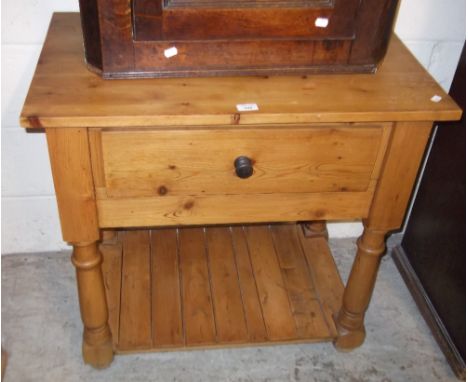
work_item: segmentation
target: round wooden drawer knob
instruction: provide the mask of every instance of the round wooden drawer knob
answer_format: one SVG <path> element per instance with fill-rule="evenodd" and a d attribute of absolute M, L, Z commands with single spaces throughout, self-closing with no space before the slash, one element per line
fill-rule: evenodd
<path fill-rule="evenodd" d="M 243 178 L 244 179 L 250 177 L 253 173 L 253 168 L 251 159 L 245 156 L 240 156 L 235 159 L 234 163 L 236 174 L 239 178 Z"/>

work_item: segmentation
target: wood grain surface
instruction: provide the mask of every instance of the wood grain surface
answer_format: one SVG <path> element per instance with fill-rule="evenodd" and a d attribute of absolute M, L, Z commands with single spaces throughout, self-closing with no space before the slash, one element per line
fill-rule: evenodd
<path fill-rule="evenodd" d="M 73 129 L 47 129 L 46 133 L 50 162 L 52 170 L 55 190 L 59 213 L 63 240 L 73 243 L 80 242 L 90 242 L 98 240 L 100 236 L 98 224 L 94 187 L 91 169 L 91 164 L 89 148 L 88 130 L 84 128 L 77 128 Z"/>
<path fill-rule="evenodd" d="M 461 110 L 427 73 L 395 36 L 387 57 L 376 75 L 351 75 L 169 79 L 106 81 L 86 69 L 79 20 L 77 14 L 55 14 L 21 116 L 21 124 L 27 128 L 46 131 L 64 239 L 74 243 L 82 315 L 84 326 L 84 361 L 102 367 L 112 361 L 111 337 L 107 324 L 106 288 L 114 346 L 119 352 L 127 351 L 258 343 L 335 340 L 337 348 L 350 350 L 364 341 L 364 315 L 370 300 L 387 231 L 400 227 L 433 121 L 460 118 Z M 104 281 L 99 268 L 100 256 L 96 248 L 100 228 L 168 226 L 349 219 L 364 218 L 365 232 L 358 243 L 359 249 L 345 292 L 323 237 L 307 238 L 293 225 L 179 228 L 122 232 L 102 245 Z M 114 49 L 122 36 L 130 45 L 131 31 L 125 4 L 106 15 L 112 24 L 102 42 L 106 49 Z M 236 178 L 232 166 L 237 155 L 250 155 L 254 162 L 253 182 Z M 256 103 L 258 111 L 238 112 L 237 104 Z M 113 63 L 116 69 L 128 70 L 129 61 L 124 56 Z M 370 22 L 359 33 L 374 31 Z M 395 3 L 390 0 L 378 2 L 390 8 Z M 371 0 L 362 0 L 371 13 Z M 441 96 L 440 102 L 431 102 L 433 95 Z M 374 30 L 376 40 L 385 30 Z M 333 319 L 341 307 L 336 326 Z"/>
<path fill-rule="evenodd" d="M 201 125 L 210 126 L 262 124 L 292 124 L 318 122 L 401 121 L 421 120 L 425 121 L 458 119 L 461 115 L 460 109 L 423 68 L 397 38 L 393 37 L 386 58 L 375 75 L 327 75 L 230 78 L 148 79 L 107 81 L 88 71 L 83 60 L 83 48 L 79 18 L 77 14 L 55 14 L 21 115 L 21 126 L 29 128 L 54 127 L 121 127 Z M 238 113 L 236 104 L 257 103 L 259 111 Z M 436 104 L 430 100 L 436 93 L 443 99 Z"/>
<path fill-rule="evenodd" d="M 386 148 L 386 136 L 381 125 L 356 125 L 352 130 L 345 124 L 326 126 L 288 127 L 278 126 L 266 129 L 261 127 L 240 131 L 235 129 L 166 130 L 103 131 L 102 136 L 102 163 L 92 167 L 102 167 L 105 180 L 105 190 L 108 197 L 138 197 L 188 195 L 197 196 L 223 194 L 253 194 L 366 191 L 371 183 L 374 167 L 379 167 Z M 238 178 L 235 173 L 234 160 L 241 155 L 252 159 L 254 171 L 252 176 L 247 179 Z M 99 139 L 91 142 L 91 146 L 99 145 Z M 100 152 L 99 147 L 90 152 Z M 101 160 L 97 156 L 92 160 Z"/>
<path fill-rule="evenodd" d="M 121 296 L 119 330 L 119 345 L 123 348 L 145 347 L 152 342 L 151 329 L 151 320 L 152 316 L 150 299 L 151 293 L 150 250 L 149 231 L 131 231 L 121 236 L 123 248 L 122 257 Z"/>
<path fill-rule="evenodd" d="M 125 198 L 107 198 L 97 200 L 100 227 L 137 227 L 160 226 L 191 225 L 230 223 L 244 223 L 281 221 L 285 222 L 317 220 L 347 220 L 367 217 L 376 185 L 374 180 L 367 191 L 361 192 L 296 193 L 239 195 L 177 196 Z"/>
<path fill-rule="evenodd" d="M 306 0 L 205 1 L 183 0 L 162 1 L 140 0 L 81 0 L 82 24 L 85 37 L 85 50 L 93 53 L 102 46 L 102 61 L 95 64 L 96 55 L 86 53 L 91 70 L 97 71 L 107 78 L 212 76 L 222 74 L 241 75 L 271 73 L 283 74 L 293 71 L 301 73 L 340 71 L 373 72 L 380 57 L 369 55 L 369 63 L 350 65 L 348 61 L 356 35 L 356 13 L 365 13 L 370 18 L 377 19 L 377 26 L 387 19 L 394 20 L 395 10 L 388 7 L 384 13 L 379 11 L 388 0 L 373 0 L 374 5 L 369 13 L 359 0 L 310 1 Z M 390 30 L 386 30 L 387 34 L 380 40 L 372 40 L 373 34 L 360 33 L 358 37 L 361 41 L 372 42 L 372 49 L 377 47 L 386 52 Z M 173 44 L 177 45 L 178 53 L 169 60 L 164 56 L 164 50 Z M 316 21 L 320 18 L 328 20 L 325 27 L 316 26 Z M 93 39 L 89 36 L 96 36 L 96 28 L 101 35 Z M 395 5 L 398 0 L 391 0 Z"/>
<path fill-rule="evenodd" d="M 169 230 L 161 229 L 151 231 L 151 251 L 152 299 L 154 302 L 152 305 L 152 327 L 153 343 L 163 346 L 174 344 L 184 344 L 184 338 L 180 297 L 181 290 L 179 281 L 180 277 L 178 245 L 177 234 L 176 230 Z"/>
<path fill-rule="evenodd" d="M 122 241 L 116 237 L 114 243 L 106 243 L 104 240 L 100 246 L 100 250 L 103 256 L 102 271 L 104 278 L 104 283 L 106 291 L 106 296 L 109 314 L 109 324 L 112 335 L 112 338 L 114 346 L 119 343 L 120 311 L 121 276 L 121 272 L 114 272 L 115 269 L 122 269 Z"/>
<path fill-rule="evenodd" d="M 122 283 L 106 282 L 106 291 L 112 300 L 109 319 L 114 332 L 120 324 L 120 337 L 113 336 L 116 352 L 180 349 L 186 347 L 204 347 L 296 342 L 330 341 L 336 336 L 332 316 L 340 308 L 335 302 L 343 293 L 343 285 L 323 238 L 305 239 L 295 224 L 279 225 L 162 229 L 139 231 L 121 231 L 112 251 L 110 243 L 100 247 L 104 255 L 104 279 L 111 281 L 122 277 Z M 318 291 L 329 290 L 323 302 Z M 316 273 L 326 273 L 326 278 L 317 278 Z M 119 252 L 123 259 L 121 264 L 116 257 Z"/>
<path fill-rule="evenodd" d="M 399 229 L 402 223 L 420 166 L 421 161 L 433 126 L 433 122 L 421 122 L 417 123 L 413 122 L 401 123 L 400 121 L 395 127 L 391 143 L 388 148 L 383 171 L 374 198 L 373 204 L 368 221 L 369 225 L 381 230 Z M 394 187 L 394 179 L 398 179 L 398 187 Z"/>

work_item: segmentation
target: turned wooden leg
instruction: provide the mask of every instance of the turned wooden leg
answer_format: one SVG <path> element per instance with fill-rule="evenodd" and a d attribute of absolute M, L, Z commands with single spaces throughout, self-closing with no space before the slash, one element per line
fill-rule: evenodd
<path fill-rule="evenodd" d="M 432 122 L 398 122 L 392 128 L 391 140 L 388 145 L 385 159 L 374 194 L 368 216 L 364 221 L 364 233 L 358 241 L 358 250 L 343 297 L 342 307 L 336 318 L 338 336 L 335 342 L 335 348 L 342 350 L 350 350 L 361 345 L 365 338 L 364 317 L 372 294 L 381 257 L 385 249 L 385 236 L 388 231 L 399 229 L 402 223 L 421 160 L 432 128 Z"/>
<path fill-rule="evenodd" d="M 113 354 L 111 335 L 108 324 L 108 311 L 101 267 L 102 257 L 97 246 L 100 236 L 95 191 L 91 161 L 90 142 L 88 128 L 47 128 L 46 132 L 53 177 L 60 217 L 63 240 L 74 245 L 72 261 L 76 268 L 78 291 L 81 315 L 84 325 L 83 344 L 82 348 L 84 361 L 98 368 L 106 367 L 112 362 Z"/>
<path fill-rule="evenodd" d="M 103 279 L 101 268 L 102 256 L 98 249 L 96 241 L 89 243 L 74 243 L 74 249 L 72 257 L 72 261 L 76 269 L 81 316 L 84 325 L 83 342 L 82 348 L 84 361 L 96 368 L 103 368 L 108 366 L 113 360 L 113 351 L 111 334 L 108 323 L 108 312 Z"/>
<path fill-rule="evenodd" d="M 328 240 L 328 231 L 326 225 L 326 221 L 309 221 L 311 222 L 307 222 L 301 223 L 302 228 L 304 236 L 309 238 L 313 238 L 322 237 Z"/>
<path fill-rule="evenodd" d="M 366 227 L 362 236 L 359 238 L 357 243 L 358 249 L 345 290 L 341 309 L 336 319 L 338 334 L 335 344 L 336 348 L 344 351 L 351 350 L 361 345 L 365 339 L 364 316 L 369 304 L 371 296 L 373 291 L 381 257 L 385 250 L 385 236 L 386 232 L 376 231 Z"/>
<path fill-rule="evenodd" d="M 102 230 L 101 233 L 101 239 L 103 244 L 116 244 L 118 240 L 118 231 L 116 230 Z"/>

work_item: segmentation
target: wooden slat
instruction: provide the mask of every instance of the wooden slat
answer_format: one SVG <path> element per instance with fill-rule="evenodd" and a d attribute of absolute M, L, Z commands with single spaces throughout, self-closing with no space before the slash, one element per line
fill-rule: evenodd
<path fill-rule="evenodd" d="M 100 245 L 100 250 L 103 256 L 102 270 L 109 314 L 109 324 L 112 335 L 114 347 L 119 343 L 119 331 L 120 309 L 121 274 L 122 260 L 122 244 L 117 241 L 115 243 L 109 244 L 104 244 Z"/>
<path fill-rule="evenodd" d="M 179 277 L 179 266 L 178 255 L 177 232 L 175 229 L 160 229 L 151 231 L 151 270 L 152 278 L 152 308 L 153 346 L 180 346 L 184 344 Z"/>
<path fill-rule="evenodd" d="M 152 343 L 151 326 L 151 309 L 150 252 L 149 231 L 143 230 L 139 231 L 128 231 L 123 236 L 123 253 L 121 307 L 121 312 L 119 342 L 119 348 L 124 349 L 128 348 L 135 349 L 141 349 L 150 348 Z"/>
<path fill-rule="evenodd" d="M 282 278 L 281 272 L 275 252 L 269 230 L 267 226 L 252 226 L 245 229 L 255 279 L 256 280 L 265 323 L 270 340 L 283 340 L 297 338 L 294 319 L 291 312 L 288 298 Z"/>
<path fill-rule="evenodd" d="M 323 318 L 320 305 L 316 298 L 312 281 L 307 269 L 307 265 L 296 232 L 296 225 L 273 225 L 270 229 L 272 233 L 273 240 L 289 298 L 294 319 L 295 319 L 298 336 L 303 337 L 318 338 L 331 336 L 327 325 Z"/>
<path fill-rule="evenodd" d="M 232 227 L 232 237 L 238 272 L 239 280 L 241 288 L 247 327 L 250 340 L 254 342 L 263 342 L 267 340 L 267 335 L 263 315 L 256 284 L 253 273 L 246 240 L 245 239 L 243 227 Z"/>
<path fill-rule="evenodd" d="M 213 300 L 217 332 L 217 340 L 222 343 L 231 342 L 247 342 L 248 338 L 247 330 L 236 265 L 233 250 L 232 241 L 229 228 L 223 227 L 206 228 L 206 244 L 208 256 Z"/>
<path fill-rule="evenodd" d="M 327 320 L 333 336 L 336 335 L 336 331 L 333 316 L 337 314 L 341 306 L 344 290 L 344 286 L 326 240 L 320 237 L 316 238 L 305 238 L 299 226 L 295 229 L 297 230 L 297 235 L 301 243 L 307 262 L 308 267 L 314 282 L 317 294 L 320 300 Z"/>
<path fill-rule="evenodd" d="M 214 319 L 209 277 L 206 254 L 204 233 L 202 228 L 184 228 L 179 230 L 179 249 L 182 290 L 183 318 L 185 326 L 185 338 L 187 346 L 206 344 L 211 344 L 216 342 L 216 331 Z"/>

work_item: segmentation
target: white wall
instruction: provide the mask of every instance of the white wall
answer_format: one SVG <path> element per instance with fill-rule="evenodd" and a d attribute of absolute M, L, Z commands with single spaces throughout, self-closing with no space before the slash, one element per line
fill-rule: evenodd
<path fill-rule="evenodd" d="M 2 217 L 1 250 L 3 254 L 14 253 L 57 250 L 66 247 L 61 238 L 57 211 L 44 134 L 27 134 L 19 127 L 18 118 L 50 20 L 53 11 L 78 11 L 78 0 L 2 0 L 2 106 L 1 142 L 2 174 Z M 407 44 L 418 59 L 431 73 L 445 89 L 449 88 L 465 38 L 465 0 L 402 0 L 395 31 Z M 362 229 L 361 223 L 337 223 L 329 225 L 331 237 L 359 235 Z"/>

